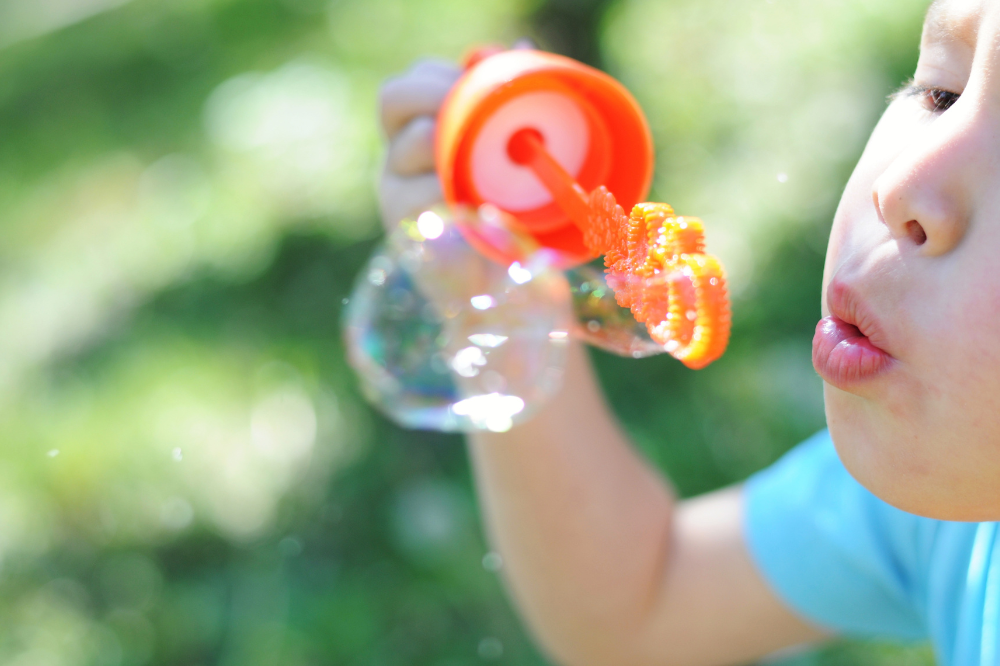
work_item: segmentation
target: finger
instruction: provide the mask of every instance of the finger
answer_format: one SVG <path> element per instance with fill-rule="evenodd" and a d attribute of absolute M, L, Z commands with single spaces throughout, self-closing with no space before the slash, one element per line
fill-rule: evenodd
<path fill-rule="evenodd" d="M 393 230 L 402 219 L 416 215 L 442 202 L 443 196 L 439 179 L 435 173 L 406 177 L 396 175 L 387 170 L 383 173 L 379 196 L 383 222 L 387 230 Z"/>
<path fill-rule="evenodd" d="M 387 136 L 392 137 L 415 116 L 435 116 L 440 106 L 452 85 L 444 80 L 428 77 L 406 77 L 388 81 L 382 88 L 380 96 L 381 122 Z"/>
<path fill-rule="evenodd" d="M 409 72 L 413 74 L 417 74 L 435 76 L 452 81 L 456 80 L 461 75 L 462 71 L 460 67 L 455 63 L 446 60 L 426 58 L 418 61 L 414 63 Z"/>
<path fill-rule="evenodd" d="M 422 115 L 436 116 L 438 109 L 460 74 L 425 73 L 412 73 L 387 81 L 383 86 L 380 93 L 380 108 L 382 125 L 387 135 L 391 137 L 414 117 Z"/>
<path fill-rule="evenodd" d="M 387 158 L 387 168 L 396 174 L 402 176 L 413 176 L 434 170 L 434 135 L 436 124 L 434 119 L 428 116 L 418 116 L 412 120 L 396 134 L 389 147 Z"/>

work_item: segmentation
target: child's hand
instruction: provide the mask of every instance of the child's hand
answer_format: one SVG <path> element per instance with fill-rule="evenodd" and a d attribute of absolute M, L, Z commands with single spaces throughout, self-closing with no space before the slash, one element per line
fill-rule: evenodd
<path fill-rule="evenodd" d="M 434 157 L 434 136 L 437 112 L 448 92 L 462 73 L 458 65 L 438 60 L 422 60 L 414 64 L 406 73 L 385 82 L 380 92 L 380 121 L 390 143 L 379 185 L 379 198 L 384 225 L 390 231 L 405 217 L 416 214 L 442 201 L 443 197 L 439 180 L 435 172 Z"/>

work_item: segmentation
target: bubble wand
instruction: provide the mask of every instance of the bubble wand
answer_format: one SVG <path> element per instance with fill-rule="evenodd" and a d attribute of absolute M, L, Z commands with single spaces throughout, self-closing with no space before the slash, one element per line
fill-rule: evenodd
<path fill-rule="evenodd" d="M 653 168 L 652 142 L 642 110 L 625 88 L 610 76 L 565 57 L 530 49 L 472 54 L 465 73 L 444 102 L 438 118 L 437 162 L 446 200 L 453 205 L 493 204 L 513 216 L 520 230 L 532 236 L 540 246 L 559 252 L 563 266 L 570 266 L 604 254 L 608 285 L 614 290 L 618 304 L 629 308 L 637 320 L 645 324 L 651 337 L 685 365 L 695 369 L 705 367 L 724 353 L 730 333 L 730 312 L 724 269 L 715 256 L 705 253 L 704 228 L 700 218 L 677 216 L 667 203 L 638 203 L 648 190 Z M 471 244 L 486 256 L 505 264 L 524 259 L 466 226 L 459 226 Z M 632 211 L 627 216 L 612 192 Z"/>

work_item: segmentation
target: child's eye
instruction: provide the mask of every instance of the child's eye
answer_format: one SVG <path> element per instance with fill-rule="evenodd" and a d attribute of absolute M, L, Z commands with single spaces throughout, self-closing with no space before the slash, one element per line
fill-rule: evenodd
<path fill-rule="evenodd" d="M 938 113 L 946 111 L 960 98 L 961 94 L 938 88 L 916 84 L 912 81 L 891 96 L 893 100 L 905 97 L 918 97 L 929 110 Z"/>
<path fill-rule="evenodd" d="M 932 88 L 923 89 L 923 94 L 929 106 L 934 110 L 940 112 L 946 111 L 949 108 L 959 99 L 960 94 L 944 90 Z"/>

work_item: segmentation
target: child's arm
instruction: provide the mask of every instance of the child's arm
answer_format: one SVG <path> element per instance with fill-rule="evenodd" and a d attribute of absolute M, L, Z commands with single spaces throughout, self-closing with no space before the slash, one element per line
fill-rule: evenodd
<path fill-rule="evenodd" d="M 492 543 L 503 556 L 505 578 L 519 608 L 541 642 L 560 663 L 606 665 L 728 664 L 745 662 L 787 646 L 822 638 L 822 634 L 793 615 L 772 593 L 753 565 L 742 535 L 742 488 L 732 488 L 678 503 L 663 478 L 636 453 L 618 427 L 601 394 L 582 346 L 572 347 L 564 390 L 535 418 L 505 434 L 477 433 L 469 438 L 482 506 Z"/>
<path fill-rule="evenodd" d="M 792 614 L 770 591 L 751 561 L 742 534 L 742 493 L 738 487 L 677 504 L 666 481 L 631 448 L 604 401 L 582 346 L 572 345 L 563 390 L 537 417 L 505 434 L 476 433 L 469 440 L 482 506 L 492 542 L 504 558 L 504 575 L 518 605 L 543 645 L 561 663 L 577 665 L 716 664 L 745 662 L 785 646 L 818 639 L 823 635 Z M 389 225 L 440 200 L 440 187 L 433 173 L 433 116 L 459 71 L 439 63 L 424 63 L 386 84 L 382 92 L 382 122 L 391 140 L 380 191 L 384 220 Z"/>

